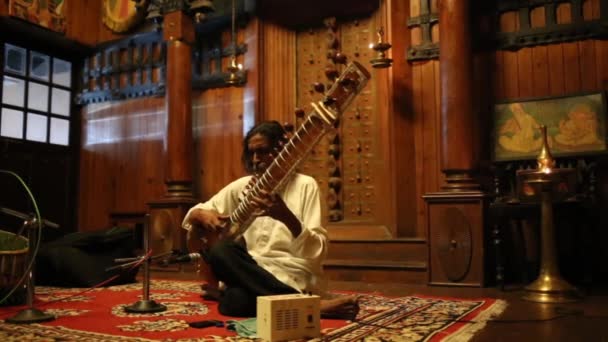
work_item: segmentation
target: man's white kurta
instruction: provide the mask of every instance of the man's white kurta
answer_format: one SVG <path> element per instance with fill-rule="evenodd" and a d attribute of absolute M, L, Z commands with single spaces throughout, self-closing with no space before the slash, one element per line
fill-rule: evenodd
<path fill-rule="evenodd" d="M 327 252 L 327 232 L 321 225 L 321 211 L 318 185 L 312 177 L 296 173 L 285 186 L 278 193 L 291 211 L 301 223 L 302 229 L 300 235 L 294 238 L 288 228 L 281 222 L 266 216 L 256 218 L 243 235 L 246 241 L 248 252 L 260 266 L 272 274 L 280 281 L 302 292 L 311 292 L 317 294 L 323 294 L 325 289 L 325 283 L 322 276 L 322 264 Z M 186 215 L 182 225 L 185 230 L 192 230 L 188 220 L 192 211 L 198 208 L 217 211 L 221 214 L 229 215 L 236 209 L 243 196 L 243 193 L 252 176 L 246 176 L 229 184 L 210 199 L 191 208 Z"/>

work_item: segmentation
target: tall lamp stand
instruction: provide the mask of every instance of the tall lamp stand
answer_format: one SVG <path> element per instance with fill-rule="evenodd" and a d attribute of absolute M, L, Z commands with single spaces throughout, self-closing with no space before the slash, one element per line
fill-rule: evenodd
<path fill-rule="evenodd" d="M 559 269 L 556 247 L 555 231 L 553 221 L 553 206 L 554 196 L 561 191 L 555 189 L 555 184 L 566 189 L 561 192 L 569 193 L 575 169 L 567 168 L 555 168 L 555 162 L 550 152 L 547 137 L 546 126 L 540 126 L 543 139 L 543 146 L 537 159 L 539 168 L 532 170 L 522 170 L 517 172 L 518 181 L 523 185 L 522 196 L 528 193 L 532 195 L 540 194 L 541 214 L 541 245 L 540 268 L 539 276 L 530 284 L 525 287 L 525 293 L 521 299 L 529 301 L 547 303 L 561 303 L 579 301 L 581 297 L 578 290 L 561 276 Z"/>

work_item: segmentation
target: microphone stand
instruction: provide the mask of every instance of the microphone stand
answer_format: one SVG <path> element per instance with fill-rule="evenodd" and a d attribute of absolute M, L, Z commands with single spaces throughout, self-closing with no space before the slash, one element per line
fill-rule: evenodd
<path fill-rule="evenodd" d="M 25 324 L 51 321 L 57 319 L 54 315 L 46 313 L 34 307 L 33 303 L 35 295 L 35 277 L 34 273 L 35 265 L 35 258 L 33 244 L 38 238 L 38 222 L 36 218 L 32 218 L 25 214 L 6 208 L 0 207 L 0 212 L 8 214 L 25 220 L 19 232 L 16 236 L 27 230 L 28 247 L 27 260 L 27 265 L 31 264 L 31 268 L 27 277 L 25 285 L 26 287 L 26 302 L 27 308 L 20 311 L 15 315 L 5 320 L 6 323 L 21 324 Z M 41 225 L 47 225 L 54 228 L 59 228 L 58 224 L 43 219 Z"/>
<path fill-rule="evenodd" d="M 142 289 L 143 293 L 142 300 L 138 301 L 130 306 L 126 306 L 124 310 L 129 313 L 153 313 L 165 311 L 167 307 L 154 301 L 149 299 L 150 276 L 149 269 L 151 261 L 151 258 L 147 256 L 142 257 L 146 259 L 143 264 L 143 287 Z M 150 215 L 146 214 L 143 236 L 143 249 L 146 254 L 149 249 L 149 241 Z"/>

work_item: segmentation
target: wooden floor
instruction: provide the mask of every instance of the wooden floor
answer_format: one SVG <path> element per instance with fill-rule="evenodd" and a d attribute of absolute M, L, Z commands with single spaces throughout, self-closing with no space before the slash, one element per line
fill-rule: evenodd
<path fill-rule="evenodd" d="M 519 342 L 536 341 L 579 341 L 608 342 L 608 290 L 585 290 L 586 294 L 581 301 L 567 304 L 544 304 L 525 301 L 521 299 L 523 292 L 520 288 L 512 286 L 503 291 L 496 288 L 443 287 L 435 286 L 342 282 L 330 282 L 329 286 L 330 290 L 335 290 L 365 292 L 379 292 L 388 296 L 426 295 L 445 296 L 460 298 L 474 298 L 487 297 L 506 300 L 507 307 L 503 314 L 488 323 L 482 330 L 475 334 L 471 342 L 500 341 Z M 179 279 L 195 279 L 196 272 L 152 272 L 152 277 Z"/>

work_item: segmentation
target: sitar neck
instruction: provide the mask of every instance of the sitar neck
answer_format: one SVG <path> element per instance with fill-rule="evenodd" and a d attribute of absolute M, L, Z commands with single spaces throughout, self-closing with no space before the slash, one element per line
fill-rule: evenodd
<path fill-rule="evenodd" d="M 235 238 L 241 235 L 246 230 L 253 219 L 254 208 L 252 198 L 258 197 L 261 190 L 270 193 L 275 193 L 287 182 L 295 171 L 298 165 L 321 139 L 329 129 L 333 129 L 340 115 L 363 88 L 369 79 L 370 75 L 359 63 L 351 62 L 327 92 L 323 101 L 312 103 L 313 111 L 308 115 L 306 120 L 296 131 L 262 175 L 258 177 L 254 185 L 239 204 L 236 209 L 230 216 L 232 227 L 228 233 L 229 237 Z"/>
<path fill-rule="evenodd" d="M 230 219 L 233 224 L 243 226 L 252 215 L 254 210 L 251 199 L 255 196 L 259 196 L 260 191 L 275 193 L 289 180 L 300 162 L 324 135 L 326 131 L 325 125 L 315 116 L 311 115 L 300 127 L 282 149 L 262 175 L 258 177 L 254 185 L 249 191 L 240 203 L 235 211 L 230 215 Z"/>

